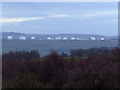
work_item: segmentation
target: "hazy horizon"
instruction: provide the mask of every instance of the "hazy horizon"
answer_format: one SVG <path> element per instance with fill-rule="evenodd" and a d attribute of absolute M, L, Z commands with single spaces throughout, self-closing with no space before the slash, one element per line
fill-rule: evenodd
<path fill-rule="evenodd" d="M 63 33 L 55 34 L 57 33 L 51 34 L 47 34 L 35 33 L 30 33 L 18 32 L 1 32 L 4 33 L 15 33 L 26 34 L 30 34 L 43 35 L 63 35 L 61 34 L 66 35 L 70 35 L 68 34 L 75 35 L 96 35 L 100 36 L 98 35 L 102 36 L 113 37 L 119 36 L 117 35 L 115 35 L 111 36 L 113 35 L 110 36 L 97 34 L 90 34 L 78 33 L 73 33 L 75 34 L 69 33 Z"/>
<path fill-rule="evenodd" d="M 2 4 L 3 24 L 2 31 L 5 32 L 14 32 L 30 34 L 90 34 L 95 35 L 114 36 L 118 36 L 118 3 L 116 2 L 60 2 L 51 2 L 53 3 L 47 2 L 5 2 Z"/>

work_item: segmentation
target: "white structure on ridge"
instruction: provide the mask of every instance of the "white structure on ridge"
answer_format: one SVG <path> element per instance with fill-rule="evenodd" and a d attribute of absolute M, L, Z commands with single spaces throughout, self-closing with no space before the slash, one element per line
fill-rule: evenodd
<path fill-rule="evenodd" d="M 7 38 L 8 40 L 12 40 L 14 38 L 12 36 L 8 36 Z"/>
<path fill-rule="evenodd" d="M 90 37 L 90 40 L 97 40 L 93 37 Z"/>
<path fill-rule="evenodd" d="M 35 37 L 31 37 L 31 40 L 35 40 Z"/>
<path fill-rule="evenodd" d="M 80 38 L 75 38 L 78 40 L 80 40 Z"/>
<path fill-rule="evenodd" d="M 103 41 L 106 39 L 102 38 L 100 39 Z"/>
<path fill-rule="evenodd" d="M 60 40 L 62 38 L 60 37 L 56 37 Z"/>
<path fill-rule="evenodd" d="M 67 37 L 63 37 L 63 40 L 67 40 Z"/>
<path fill-rule="evenodd" d="M 74 36 L 73 38 L 72 36 L 71 40 L 75 40 Z"/>
<path fill-rule="evenodd" d="M 61 40 L 61 37 L 56 37 L 55 40 Z"/>
<path fill-rule="evenodd" d="M 48 37 L 47 40 L 52 40 L 51 37 Z"/>
<path fill-rule="evenodd" d="M 57 36 L 55 39 L 56 40 L 58 40 Z"/>
<path fill-rule="evenodd" d="M 26 40 L 26 37 L 20 36 L 22 37 L 19 37 L 20 40 Z"/>

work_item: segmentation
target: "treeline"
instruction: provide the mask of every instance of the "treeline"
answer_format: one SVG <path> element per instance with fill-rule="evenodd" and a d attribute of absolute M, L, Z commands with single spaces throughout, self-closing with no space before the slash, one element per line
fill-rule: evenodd
<path fill-rule="evenodd" d="M 29 52 L 27 51 L 18 51 L 14 52 L 10 51 L 10 52 L 2 55 L 2 59 L 5 60 L 11 60 L 16 59 L 14 60 L 18 59 L 16 60 L 20 59 L 18 60 L 24 59 L 22 60 L 27 59 L 39 59 L 40 57 L 40 55 L 38 51 L 37 50 L 33 50 Z"/>
<path fill-rule="evenodd" d="M 118 64 L 119 60 L 118 59 L 118 55 L 120 55 L 120 49 L 116 48 L 112 49 L 110 54 L 106 54 L 91 56 L 93 55 L 88 56 L 88 58 L 77 58 L 73 56 L 74 55 L 69 56 L 63 53 L 64 54 L 60 55 L 54 51 L 53 51 L 48 55 L 44 57 L 40 57 L 39 53 L 35 50 L 30 52 L 23 51 L 11 52 L 8 53 L 3 55 L 3 59 L 2 61 L 3 65 L 2 69 L 3 81 L 3 88 L 95 88 L 99 89 L 106 88 L 118 88 L 119 85 L 118 80 Z"/>
<path fill-rule="evenodd" d="M 99 55 L 107 55 L 111 54 L 111 51 L 116 48 L 112 48 L 102 47 L 101 48 L 97 48 L 83 49 L 71 50 L 70 53 L 71 56 L 80 57 L 85 57 Z"/>

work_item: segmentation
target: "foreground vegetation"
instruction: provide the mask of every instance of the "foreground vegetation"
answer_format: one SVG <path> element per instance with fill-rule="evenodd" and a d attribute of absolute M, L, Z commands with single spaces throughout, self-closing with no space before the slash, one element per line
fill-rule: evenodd
<path fill-rule="evenodd" d="M 3 80 L 3 88 L 95 88 L 99 89 L 106 88 L 118 88 L 118 55 L 120 55 L 120 49 L 116 48 L 110 50 L 106 48 L 100 49 L 77 50 L 71 51 L 70 56 L 66 55 L 68 54 L 63 53 L 60 55 L 53 51 L 47 56 L 41 58 L 39 52 L 35 50 L 28 52 L 24 51 L 10 52 L 6 54 L 3 54 L 3 62 L 2 60 L 3 66 L 2 70 Z M 82 50 L 82 55 L 81 53 Z M 85 58 L 82 57 L 87 57 Z"/>

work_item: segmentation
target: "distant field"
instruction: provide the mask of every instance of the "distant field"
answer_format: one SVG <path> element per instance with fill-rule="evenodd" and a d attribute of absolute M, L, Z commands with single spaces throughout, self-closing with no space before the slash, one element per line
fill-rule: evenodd
<path fill-rule="evenodd" d="M 2 45 L 2 49 L 3 53 L 6 53 L 10 51 L 23 50 L 29 51 L 30 50 L 34 50 L 34 49 L 39 51 L 41 56 L 47 55 L 50 51 L 51 50 L 53 49 L 58 51 L 60 53 L 64 52 L 68 53 L 70 50 L 77 49 L 82 49 L 80 48 L 85 49 L 89 48 L 104 47 L 114 47 L 118 46 L 118 41 L 116 40 L 100 41 L 96 40 L 97 41 L 86 41 L 88 40 L 84 41 L 49 41 L 45 40 L 47 41 L 33 40 L 34 41 L 30 40 L 21 41 L 19 40 L 3 40 Z"/>

